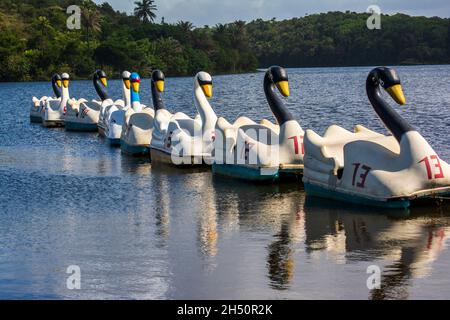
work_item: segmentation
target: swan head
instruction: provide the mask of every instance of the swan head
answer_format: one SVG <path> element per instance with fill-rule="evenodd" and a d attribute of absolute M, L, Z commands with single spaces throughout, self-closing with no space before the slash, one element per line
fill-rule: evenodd
<path fill-rule="evenodd" d="M 60 75 L 58 74 L 54 74 L 52 77 L 52 82 L 55 83 L 60 89 L 62 86 L 62 79 Z"/>
<path fill-rule="evenodd" d="M 130 72 L 126 71 L 125 70 L 122 74 L 122 79 L 123 83 L 125 86 L 127 90 L 129 90 L 131 86 L 130 78 L 131 74 Z"/>
<path fill-rule="evenodd" d="M 199 84 L 203 92 L 207 98 L 211 98 L 213 95 L 213 88 L 212 77 L 211 75 L 207 73 L 202 71 L 197 74 L 195 78 L 196 80 Z"/>
<path fill-rule="evenodd" d="M 281 94 L 285 97 L 289 97 L 290 95 L 289 82 L 287 71 L 283 68 L 278 66 L 273 66 L 268 69 L 267 74 L 272 82 L 277 88 Z"/>
<path fill-rule="evenodd" d="M 61 76 L 63 86 L 65 87 L 63 88 L 68 88 L 69 86 L 70 81 L 70 77 L 68 73 L 63 73 Z"/>
<path fill-rule="evenodd" d="M 139 93 L 140 89 L 141 78 L 140 78 L 139 74 L 134 72 L 130 76 L 131 90 L 136 93 Z"/>
<path fill-rule="evenodd" d="M 397 73 L 394 69 L 386 67 L 378 67 L 373 69 L 369 75 L 368 80 L 375 86 L 380 86 L 391 96 L 394 101 L 400 105 L 406 104 L 406 100 L 403 92 L 400 79 Z"/>
<path fill-rule="evenodd" d="M 107 76 L 105 72 L 101 70 L 97 70 L 94 75 L 95 80 L 100 80 L 100 81 L 104 87 L 107 87 L 108 85 L 107 80 Z"/>
<path fill-rule="evenodd" d="M 163 91 L 164 93 L 165 80 L 165 76 L 163 72 L 159 70 L 154 70 L 152 74 L 152 81 L 154 84 L 158 92 L 162 93 Z"/>

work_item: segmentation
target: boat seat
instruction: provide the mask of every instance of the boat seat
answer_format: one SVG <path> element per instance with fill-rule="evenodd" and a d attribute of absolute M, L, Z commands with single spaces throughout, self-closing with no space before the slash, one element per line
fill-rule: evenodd
<path fill-rule="evenodd" d="M 72 99 L 67 102 L 68 109 L 67 107 L 68 112 L 69 111 L 74 111 L 75 113 L 79 112 L 80 106 L 80 102 L 74 99 Z"/>
<path fill-rule="evenodd" d="M 234 123 L 232 126 L 235 127 L 240 127 L 246 125 L 253 125 L 257 123 L 247 117 L 239 117 Z"/>
<path fill-rule="evenodd" d="M 275 144 L 279 144 L 279 135 L 274 131 L 267 127 L 263 125 L 258 124 L 255 124 L 251 125 L 245 125 L 238 128 L 242 130 L 245 134 L 246 135 L 255 140 L 262 142 L 262 140 L 266 142 L 268 143 L 266 144 L 272 144 L 269 142 L 275 142 Z"/>
<path fill-rule="evenodd" d="M 216 127 L 223 132 L 224 132 L 228 129 L 235 130 L 236 132 L 239 127 L 246 125 L 256 125 L 256 122 L 246 117 L 241 117 L 237 119 L 234 123 L 235 124 L 231 124 L 224 118 L 222 117 L 217 120 Z"/>
<path fill-rule="evenodd" d="M 185 118 L 187 119 L 178 119 L 174 121 L 171 121 L 168 127 L 168 131 L 170 132 L 174 132 L 177 130 L 181 130 L 187 134 L 189 136 L 194 136 L 197 134 L 201 134 L 202 132 L 202 128 L 201 123 L 195 120 L 190 118 Z"/>
<path fill-rule="evenodd" d="M 276 133 L 279 134 L 280 132 L 280 128 L 278 124 L 275 124 L 270 121 L 266 119 L 262 119 L 264 120 L 261 120 L 260 124 L 270 129 Z"/>
<path fill-rule="evenodd" d="M 252 120 L 246 117 L 241 117 L 236 120 L 234 124 L 230 124 L 227 120 L 223 118 L 219 118 L 216 125 L 216 128 L 221 131 L 225 139 L 231 139 L 231 146 L 234 146 L 237 142 L 237 138 L 239 130 L 240 129 L 244 131 L 247 136 L 251 131 L 257 133 L 252 135 L 251 132 L 249 137 L 256 140 L 260 141 L 260 133 L 268 133 L 266 136 L 267 142 L 274 141 L 279 141 L 274 139 L 278 139 L 279 131 L 279 126 L 275 125 L 269 121 L 265 120 L 261 121 L 261 124 L 258 124 Z"/>
<path fill-rule="evenodd" d="M 153 109 L 149 107 L 145 107 L 144 109 L 143 107 L 142 113 L 143 113 L 150 115 L 153 119 L 155 115 L 155 114 Z"/>
<path fill-rule="evenodd" d="M 326 159 L 334 159 L 336 169 L 340 169 L 344 167 L 344 147 L 349 143 L 356 141 L 369 141 L 380 145 L 394 153 L 399 154 L 400 152 L 400 146 L 396 139 L 392 136 L 385 136 L 359 125 L 355 127 L 354 132 L 351 132 L 343 128 L 336 125 L 331 125 L 326 131 L 323 137 L 311 130 L 307 130 L 305 140 L 305 147 L 307 151 L 307 154 L 317 159 L 317 160 L 329 163 Z"/>
<path fill-rule="evenodd" d="M 38 97 L 34 97 L 33 96 L 32 101 L 35 107 L 37 107 L 42 106 L 40 105 L 48 99 L 48 98 L 49 97 L 45 96 L 40 99 L 36 98 Z"/>
<path fill-rule="evenodd" d="M 119 107 L 123 108 L 125 107 L 125 103 L 124 100 L 120 99 L 119 99 L 115 101 L 114 104 L 115 105 Z"/>
<path fill-rule="evenodd" d="M 143 112 L 141 113 L 136 113 L 132 114 L 129 118 L 128 124 L 134 126 L 135 126 L 143 130 L 149 130 L 153 128 L 153 117 L 148 113 Z"/>
<path fill-rule="evenodd" d="M 51 111 L 59 111 L 61 104 L 61 99 L 48 99 L 45 104 L 46 108 L 47 108 Z"/>
<path fill-rule="evenodd" d="M 101 108 L 101 105 L 99 105 L 95 103 L 91 103 L 86 101 L 87 102 L 82 102 L 78 104 L 80 105 L 84 105 L 86 107 L 90 108 L 92 110 L 99 112 Z"/>

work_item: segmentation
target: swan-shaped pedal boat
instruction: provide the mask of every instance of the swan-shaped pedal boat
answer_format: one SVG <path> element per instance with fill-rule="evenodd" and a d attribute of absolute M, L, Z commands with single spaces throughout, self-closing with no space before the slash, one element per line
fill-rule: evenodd
<path fill-rule="evenodd" d="M 107 77 L 104 71 L 98 70 L 93 74 L 93 84 L 96 91 L 101 100 L 102 101 L 93 100 L 89 102 L 85 99 L 73 100 L 69 101 L 67 111 L 65 117 L 65 126 L 67 131 L 73 131 L 94 132 L 98 131 L 98 125 L 101 111 L 105 109 L 108 106 L 114 103 L 109 97 L 105 90 L 107 86 Z"/>
<path fill-rule="evenodd" d="M 154 115 L 154 110 L 140 103 L 140 95 L 139 97 L 141 79 L 137 73 L 132 73 L 130 77 L 130 99 L 131 107 L 125 110 L 121 138 L 121 150 L 125 153 L 134 156 L 145 156 L 149 155 L 150 149 L 150 144 L 152 136 Z"/>
<path fill-rule="evenodd" d="M 125 70 L 122 74 L 122 82 L 123 100 L 117 100 L 113 105 L 109 106 L 105 109 L 103 122 L 105 128 L 102 132 L 108 141 L 111 146 L 115 146 L 120 147 L 121 143 L 121 139 L 122 129 L 124 123 L 125 113 L 128 108 L 130 108 L 131 101 L 130 94 L 130 89 L 131 85 L 130 78 L 131 73 Z"/>
<path fill-rule="evenodd" d="M 152 82 L 152 94 L 154 102 L 155 112 L 155 117 L 153 135 L 151 146 L 151 152 L 152 162 L 158 162 L 178 166 L 195 166 L 210 165 L 212 161 L 212 152 L 214 145 L 214 130 L 217 117 L 208 100 L 213 95 L 212 76 L 205 72 L 199 72 L 194 78 L 194 98 L 196 107 L 199 114 L 194 120 L 182 112 L 174 114 L 165 109 L 160 95 L 164 82 L 164 76 L 161 71 L 157 70 L 153 73 Z"/>
<path fill-rule="evenodd" d="M 385 89 L 400 106 L 406 103 L 399 78 L 395 70 L 384 67 L 378 67 L 371 71 L 366 82 L 367 93 L 374 110 L 394 137 L 383 136 L 360 126 L 352 133 L 336 126 L 331 126 L 323 137 L 308 129 L 305 138 L 305 163 L 304 182 L 307 195 L 317 196 L 366 205 L 394 208 L 406 208 L 416 201 L 444 197 L 450 194 L 450 166 L 440 158 L 424 138 L 414 129 L 383 99 L 380 88 Z"/>
<path fill-rule="evenodd" d="M 42 126 L 49 128 L 60 127 L 64 127 L 65 123 L 64 119 L 67 108 L 68 102 L 71 101 L 70 96 L 69 90 L 70 78 L 69 74 L 65 73 L 61 74 L 62 86 L 61 99 L 52 99 L 50 98 L 45 101 L 44 114 L 42 118 Z"/>
<path fill-rule="evenodd" d="M 269 105 L 279 125 L 276 125 L 265 119 L 259 124 L 245 117 L 241 117 L 232 125 L 223 118 L 219 119 L 216 124 L 215 153 L 215 161 L 213 165 L 213 173 L 251 181 L 273 181 L 285 176 L 290 178 L 301 176 L 303 172 L 303 143 L 304 131 L 275 92 L 275 87 L 285 97 L 290 96 L 287 70 L 277 66 L 273 66 L 266 71 L 264 81 L 264 90 Z"/>
<path fill-rule="evenodd" d="M 30 111 L 30 122 L 35 123 L 42 123 L 45 110 L 45 103 L 50 99 L 59 101 L 61 97 L 61 93 L 62 81 L 61 76 L 58 74 L 53 75 L 51 80 L 52 86 L 53 91 L 56 96 L 52 98 L 44 96 L 39 99 L 35 97 L 32 98 L 32 103 Z"/>

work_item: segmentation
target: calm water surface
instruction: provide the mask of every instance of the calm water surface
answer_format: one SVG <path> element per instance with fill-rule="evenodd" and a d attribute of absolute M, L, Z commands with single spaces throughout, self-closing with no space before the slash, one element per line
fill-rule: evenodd
<path fill-rule="evenodd" d="M 297 184 L 261 186 L 212 177 L 209 171 L 189 171 L 153 166 L 145 159 L 134 159 L 121 155 L 120 150 L 112 149 L 96 134 L 68 133 L 61 129 L 50 130 L 29 123 L 29 102 L 32 96 L 50 95 L 51 89 L 48 83 L 0 83 L 0 282 L 0 299 L 184 299 L 337 299 L 341 298 L 364 299 L 450 298 L 449 264 L 450 208 L 446 206 L 397 211 L 369 210 L 305 197 L 302 186 Z M 286 102 L 304 128 L 312 128 L 322 134 L 327 126 L 338 123 L 349 129 L 358 123 L 380 131 L 385 131 L 369 104 L 365 92 L 365 79 L 371 68 L 289 69 L 292 96 Z M 409 104 L 399 109 L 403 116 L 422 132 L 443 159 L 450 162 L 450 66 L 398 67 Z M 254 119 L 272 118 L 263 94 L 261 73 L 215 77 L 215 95 L 211 103 L 218 114 L 232 120 L 243 114 Z M 191 78 L 167 79 L 165 101 L 168 108 L 194 115 Z M 82 290 L 68 291 L 66 270 L 71 264 L 81 267 Z M 380 290 L 368 290 L 366 269 L 372 264 L 382 269 L 382 286 Z M 70 94 L 75 97 L 95 98 L 90 81 L 73 81 Z M 120 81 L 111 81 L 109 92 L 115 99 L 121 98 Z M 143 102 L 151 106 L 149 83 L 147 79 L 143 85 Z"/>

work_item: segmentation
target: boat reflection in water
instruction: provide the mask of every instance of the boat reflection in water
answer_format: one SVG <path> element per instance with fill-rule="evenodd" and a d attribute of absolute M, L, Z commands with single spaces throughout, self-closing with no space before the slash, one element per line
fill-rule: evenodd
<path fill-rule="evenodd" d="M 450 235 L 450 212 L 447 205 L 439 207 L 422 207 L 405 210 L 384 210 L 377 208 L 363 208 L 337 202 L 314 198 L 308 198 L 305 202 L 305 194 L 301 187 L 294 185 L 257 186 L 213 178 L 219 217 L 219 228 L 229 232 L 251 230 L 252 232 L 267 231 L 273 235 L 271 240 L 267 245 L 267 270 L 270 287 L 276 290 L 292 290 L 297 289 L 296 273 L 303 272 L 296 264 L 313 263 L 323 263 L 323 256 L 338 269 L 350 264 L 361 263 L 379 265 L 382 271 L 381 288 L 377 290 L 366 291 L 371 299 L 408 298 L 409 281 L 429 276 L 434 262 L 445 248 L 445 243 Z M 364 280 L 368 277 L 364 270 Z M 305 275 L 297 274 L 300 278 Z"/>
<path fill-rule="evenodd" d="M 170 235 L 170 226 L 171 222 L 176 223 L 175 229 L 178 230 L 178 225 L 185 233 L 189 233 L 192 226 L 192 218 L 195 223 L 196 228 L 195 232 L 197 239 L 197 248 L 199 255 L 203 258 L 206 263 L 206 269 L 214 268 L 215 263 L 214 258 L 217 253 L 218 230 L 217 229 L 217 212 L 210 172 L 206 168 L 192 169 L 179 169 L 163 164 L 153 164 L 151 180 L 154 199 L 153 202 L 157 205 L 154 208 L 156 217 L 158 234 L 159 238 L 167 242 Z M 179 235 L 173 235 L 178 238 Z"/>
<path fill-rule="evenodd" d="M 166 294 L 172 298 L 237 298 L 251 295 L 258 298 L 309 298 L 314 297 L 337 298 L 403 299 L 409 297 L 411 288 L 416 288 L 412 281 L 430 276 L 434 262 L 445 248 L 445 243 L 450 234 L 450 217 L 448 206 L 413 208 L 409 210 L 387 210 L 355 207 L 347 204 L 315 198 L 306 198 L 302 186 L 296 183 L 275 185 L 257 185 L 214 177 L 206 170 L 177 170 L 163 165 L 156 167 L 140 160 L 128 160 L 123 162 L 121 168 L 131 174 L 136 174 L 135 197 L 140 208 L 147 208 L 153 222 L 151 230 L 154 240 L 151 245 L 161 249 L 168 260 L 167 280 L 171 289 Z M 380 289 L 369 290 L 366 285 L 367 275 L 366 270 L 369 265 L 378 265 L 382 272 Z M 239 293 L 228 291 L 230 287 L 238 288 Z M 138 212 L 137 207 L 130 212 Z"/>
<path fill-rule="evenodd" d="M 376 265 L 378 260 L 382 264 L 381 288 L 372 290 L 370 294 L 370 299 L 404 299 L 409 297 L 408 288 L 410 280 L 423 278 L 430 275 L 433 263 L 445 248 L 445 243 L 450 235 L 450 219 L 448 207 L 421 207 L 403 211 L 394 210 L 390 211 L 342 205 L 336 202 L 313 198 L 308 198 L 305 205 L 306 250 L 312 257 L 319 251 L 326 251 L 337 264 L 365 261 L 371 262 Z"/>
<path fill-rule="evenodd" d="M 305 231 L 304 227 L 305 215 L 303 210 L 305 199 L 305 195 L 302 187 L 295 183 L 280 185 L 256 185 L 243 182 L 235 182 L 225 178 L 214 178 L 214 187 L 220 216 L 219 220 L 220 226 L 225 225 L 225 232 L 268 232 L 273 235 L 267 247 L 267 259 L 266 264 L 270 287 L 277 290 L 288 289 L 295 272 L 295 246 L 302 243 L 305 238 Z"/>

